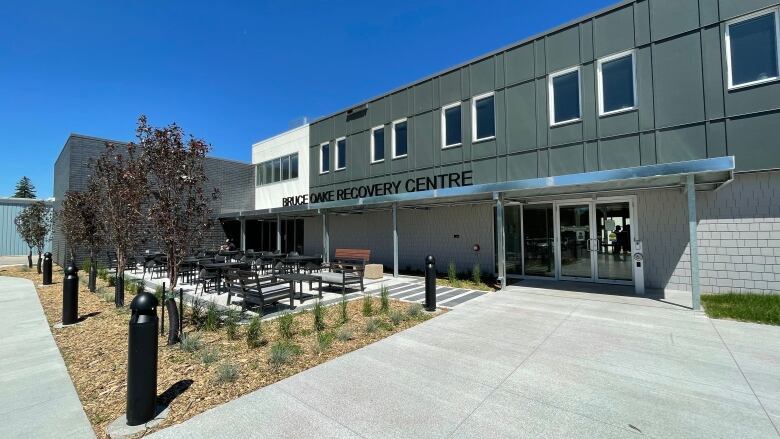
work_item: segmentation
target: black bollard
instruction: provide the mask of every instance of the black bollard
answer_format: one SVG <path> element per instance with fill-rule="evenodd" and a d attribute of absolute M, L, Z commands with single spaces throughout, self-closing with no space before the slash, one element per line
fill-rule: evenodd
<path fill-rule="evenodd" d="M 432 255 L 428 255 L 425 259 L 425 309 L 430 312 L 436 311 L 436 278 L 435 259 Z"/>
<path fill-rule="evenodd" d="M 78 317 L 78 269 L 72 260 L 70 264 L 65 270 L 65 277 L 63 281 L 63 297 L 62 320 L 62 325 L 68 325 L 77 323 Z"/>
<path fill-rule="evenodd" d="M 49 252 L 44 253 L 43 268 L 43 285 L 52 285 L 52 254 Z"/>
<path fill-rule="evenodd" d="M 146 292 L 137 295 L 130 304 L 131 316 L 129 325 L 128 348 L 127 387 L 127 406 L 126 411 L 127 425 L 131 426 L 144 424 L 154 418 L 156 407 L 158 340 L 157 336 L 158 320 L 156 309 L 158 301 L 154 295 Z"/>

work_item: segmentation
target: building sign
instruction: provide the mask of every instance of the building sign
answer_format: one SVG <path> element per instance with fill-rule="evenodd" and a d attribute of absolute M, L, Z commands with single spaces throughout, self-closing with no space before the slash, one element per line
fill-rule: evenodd
<path fill-rule="evenodd" d="M 405 192 L 416 192 L 439 189 L 468 186 L 473 185 L 472 170 L 456 173 L 439 174 L 428 177 L 421 177 L 375 184 L 355 186 L 333 190 L 320 191 L 307 194 L 282 198 L 284 207 L 306 204 L 312 204 L 353 199 L 376 197 L 397 194 Z"/>

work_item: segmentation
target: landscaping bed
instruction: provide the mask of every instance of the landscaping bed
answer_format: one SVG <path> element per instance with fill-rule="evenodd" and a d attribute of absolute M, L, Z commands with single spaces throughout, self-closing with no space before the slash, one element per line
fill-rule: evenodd
<path fill-rule="evenodd" d="M 163 428 L 183 421 L 208 409 L 411 327 L 432 317 L 418 305 L 388 299 L 384 310 L 380 297 L 364 297 L 360 299 L 302 312 L 267 321 L 253 320 L 251 324 L 236 325 L 237 315 L 227 316 L 206 305 L 185 308 L 185 342 L 171 347 L 165 346 L 165 337 L 161 337 L 158 355 L 158 395 L 163 395 L 161 403 L 171 401 L 169 417 L 157 428 Z M 20 267 L 0 268 L 0 275 L 26 278 L 34 281 L 51 329 L 88 417 L 98 437 L 106 437 L 106 427 L 125 411 L 126 395 L 127 333 L 130 314 L 127 307 L 117 309 L 112 303 L 113 297 L 106 281 L 98 279 L 99 293 L 90 293 L 86 287 L 86 273 L 82 276 L 79 294 L 79 316 L 86 317 L 81 323 L 57 330 L 52 326 L 60 320 L 62 308 L 62 268 L 55 266 L 53 276 L 54 285 L 42 286 L 40 274 Z M 134 295 L 126 293 L 125 302 L 129 304 Z M 316 320 L 320 322 L 319 331 L 314 329 Z"/>
<path fill-rule="evenodd" d="M 748 293 L 744 294 L 734 293 L 726 294 L 704 294 L 701 298 L 706 314 L 710 317 L 776 325 L 780 325 L 780 295 L 762 294 Z"/>

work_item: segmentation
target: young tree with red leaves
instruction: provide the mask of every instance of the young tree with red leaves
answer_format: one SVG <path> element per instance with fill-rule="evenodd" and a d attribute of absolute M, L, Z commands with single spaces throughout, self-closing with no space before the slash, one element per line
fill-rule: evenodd
<path fill-rule="evenodd" d="M 146 169 L 142 160 L 136 152 L 137 146 L 132 143 L 122 147 L 107 141 L 106 148 L 96 161 L 92 163 L 92 176 L 91 184 L 94 185 L 96 198 L 93 203 L 106 241 L 115 251 L 117 260 L 116 267 L 115 304 L 118 308 L 124 305 L 124 272 L 128 257 L 137 247 L 143 235 L 144 203 L 146 199 L 148 186 Z"/>
<path fill-rule="evenodd" d="M 88 287 L 90 291 L 95 292 L 96 272 L 96 257 L 99 250 L 104 244 L 103 233 L 95 205 L 98 199 L 96 186 L 92 183 L 87 190 L 82 192 L 70 191 L 66 193 L 61 206 L 57 213 L 57 222 L 63 233 L 68 244 L 71 260 L 75 259 L 75 250 L 79 247 L 87 248 L 89 254 L 90 266 Z"/>

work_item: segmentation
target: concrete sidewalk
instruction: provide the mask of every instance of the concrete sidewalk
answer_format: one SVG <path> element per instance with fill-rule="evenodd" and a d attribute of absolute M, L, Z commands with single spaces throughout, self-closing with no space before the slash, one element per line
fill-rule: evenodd
<path fill-rule="evenodd" d="M 32 281 L 8 277 L 0 277 L 0 438 L 95 438 L 94 434 L 52 335 Z"/>
<path fill-rule="evenodd" d="M 367 437 L 371 438 L 468 437 L 601 437 L 777 438 L 780 421 L 780 327 L 714 320 L 672 304 L 644 298 L 625 298 L 589 293 L 561 295 L 560 291 L 516 287 L 480 296 L 432 320 L 203 413 L 179 425 L 155 433 L 153 438 L 270 437 Z"/>

